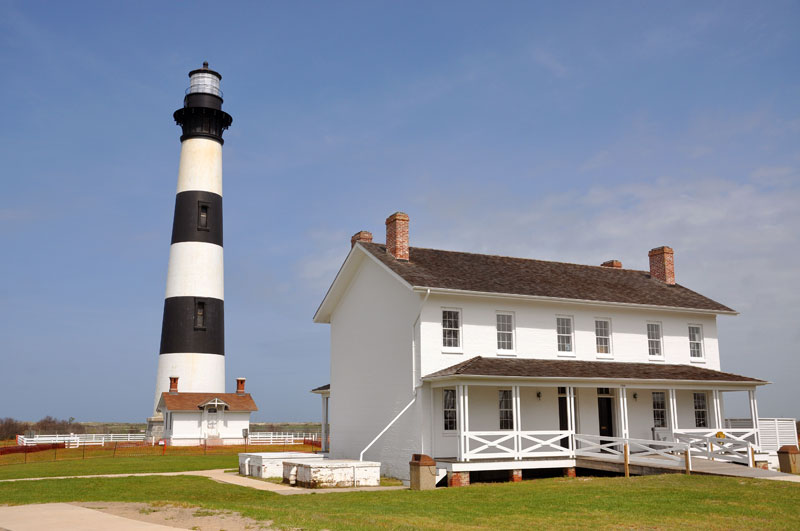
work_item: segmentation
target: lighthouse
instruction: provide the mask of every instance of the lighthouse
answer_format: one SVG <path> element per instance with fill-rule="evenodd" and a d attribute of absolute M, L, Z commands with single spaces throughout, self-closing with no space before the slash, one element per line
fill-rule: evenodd
<path fill-rule="evenodd" d="M 232 117 L 222 110 L 221 74 L 209 69 L 207 61 L 202 68 L 189 72 L 190 83 L 184 98 L 184 106 L 173 113 L 176 124 L 182 127 L 180 160 L 170 249 L 156 385 L 154 411 L 163 392 L 169 391 L 171 378 L 177 378 L 182 392 L 225 393 L 223 235 L 222 190 L 222 163 L 223 131 L 231 125 Z"/>

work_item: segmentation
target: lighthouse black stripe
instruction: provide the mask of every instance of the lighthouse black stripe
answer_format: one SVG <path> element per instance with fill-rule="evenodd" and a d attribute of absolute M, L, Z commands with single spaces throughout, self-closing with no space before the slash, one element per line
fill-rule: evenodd
<path fill-rule="evenodd" d="M 186 242 L 204 242 L 223 246 L 223 230 L 222 197 L 215 193 L 203 191 L 185 191 L 177 194 L 174 214 L 172 238 L 171 243 Z M 203 208 L 205 213 L 201 213 Z"/>
<path fill-rule="evenodd" d="M 224 355 L 224 301 L 215 298 L 182 296 L 165 299 L 160 350 L 160 354 L 173 353 L 207 353 Z M 202 303 L 203 317 L 199 327 L 197 320 L 197 303 Z"/>

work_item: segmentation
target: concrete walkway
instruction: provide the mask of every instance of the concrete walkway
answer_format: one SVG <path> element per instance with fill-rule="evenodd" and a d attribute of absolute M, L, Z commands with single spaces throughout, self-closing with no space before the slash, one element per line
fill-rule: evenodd
<path fill-rule="evenodd" d="M 258 479 L 240 476 L 235 473 L 226 473 L 224 468 L 209 470 L 174 472 L 97 475 L 45 477 L 39 478 L 27 478 L 0 480 L 2 482 L 36 481 L 52 479 L 112 478 L 154 476 L 178 476 L 185 475 L 205 477 L 218 482 L 251 488 L 263 491 L 268 491 L 282 495 L 286 495 L 364 491 L 402 490 L 408 488 L 403 486 L 353 487 L 309 489 L 274 483 Z"/>
<path fill-rule="evenodd" d="M 11 531 L 42 531 L 63 530 L 98 531 L 168 531 L 176 528 L 129 519 L 86 508 L 64 503 L 49 503 L 6 507 L 0 507 L 0 529 L 5 529 Z"/>

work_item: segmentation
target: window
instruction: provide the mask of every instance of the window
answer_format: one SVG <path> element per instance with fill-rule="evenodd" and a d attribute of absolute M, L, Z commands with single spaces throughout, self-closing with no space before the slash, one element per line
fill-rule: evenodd
<path fill-rule="evenodd" d="M 198 202 L 198 215 L 197 230 L 209 230 L 208 220 L 209 208 L 209 203 L 203 202 Z"/>
<path fill-rule="evenodd" d="M 666 420 L 666 409 L 665 392 L 652 392 L 652 402 L 654 426 L 656 428 L 663 428 L 667 427 Z"/>
<path fill-rule="evenodd" d="M 498 313 L 496 317 L 497 319 L 497 346 L 498 350 L 507 351 L 514 351 L 514 329 L 513 314 L 507 313 Z"/>
<path fill-rule="evenodd" d="M 557 332 L 558 352 L 573 352 L 572 323 L 572 317 L 557 317 Z"/>
<path fill-rule="evenodd" d="M 454 389 L 443 389 L 443 420 L 444 424 L 443 426 L 445 431 L 453 431 L 457 429 L 456 404 L 456 393 Z"/>
<path fill-rule="evenodd" d="M 610 388 L 597 388 L 597 392 L 598 396 L 612 396 L 612 394 Z"/>
<path fill-rule="evenodd" d="M 512 402 L 512 390 L 499 390 L 499 412 L 500 430 L 513 430 L 514 428 Z"/>
<path fill-rule="evenodd" d="M 649 356 L 654 357 L 658 357 L 662 356 L 661 325 L 658 323 L 648 323 L 647 326 L 648 348 Z"/>
<path fill-rule="evenodd" d="M 461 323 L 459 310 L 442 310 L 443 347 L 447 348 L 456 349 L 461 347 L 460 339 Z"/>
<path fill-rule="evenodd" d="M 197 299 L 195 301 L 194 326 L 194 328 L 198 330 L 205 330 L 206 317 L 205 312 L 205 302 Z"/>
<path fill-rule="evenodd" d="M 689 333 L 690 357 L 694 359 L 700 359 L 704 358 L 703 345 L 702 329 L 700 325 L 689 325 L 688 329 Z"/>
<path fill-rule="evenodd" d="M 708 428 L 707 415 L 707 397 L 705 392 L 699 392 L 693 394 L 695 422 L 697 428 Z"/>
<path fill-rule="evenodd" d="M 610 320 L 595 320 L 596 342 L 596 350 L 597 354 L 611 354 Z"/>

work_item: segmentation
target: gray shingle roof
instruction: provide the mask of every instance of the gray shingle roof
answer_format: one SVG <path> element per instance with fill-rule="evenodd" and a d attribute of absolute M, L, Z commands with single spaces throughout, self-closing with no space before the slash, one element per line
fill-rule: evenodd
<path fill-rule="evenodd" d="M 653 278 L 645 271 L 478 254 L 411 247 L 409 261 L 398 261 L 388 254 L 384 244 L 359 242 L 365 249 L 407 282 L 415 287 L 440 288 L 490 293 L 523 295 L 617 303 L 638 304 L 722 312 L 735 312 L 728 307 L 678 284 L 670 285 Z"/>

